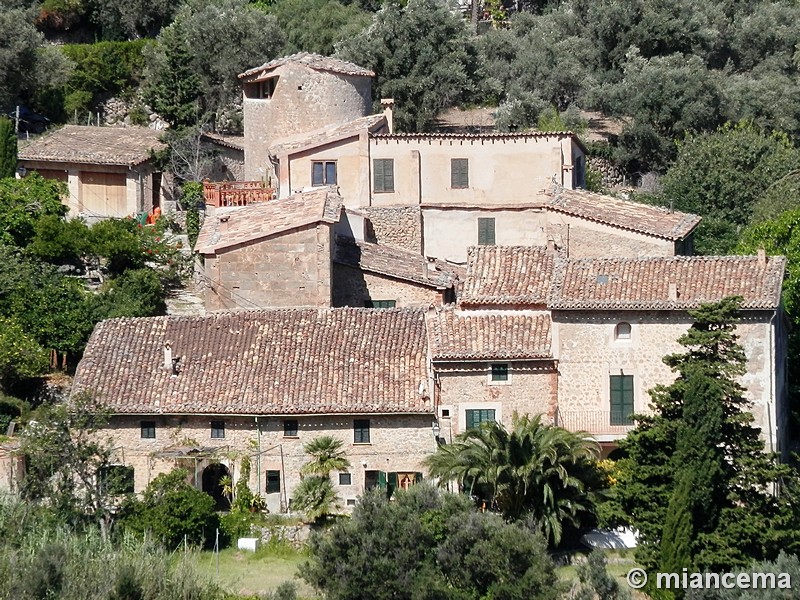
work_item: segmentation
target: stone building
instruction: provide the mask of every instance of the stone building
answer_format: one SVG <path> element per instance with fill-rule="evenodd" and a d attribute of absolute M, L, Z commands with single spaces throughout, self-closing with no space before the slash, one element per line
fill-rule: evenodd
<path fill-rule="evenodd" d="M 103 127 L 67 125 L 20 146 L 18 166 L 28 172 L 35 171 L 44 177 L 64 182 L 68 187 L 68 196 L 63 200 L 69 207 L 71 216 L 81 216 L 90 219 L 131 216 L 141 212 L 149 212 L 162 204 L 165 194 L 162 188 L 162 175 L 152 164 L 152 152 L 166 147 L 159 140 L 160 132 L 144 127 Z"/>
<path fill-rule="evenodd" d="M 332 435 L 342 440 L 351 466 L 347 471 L 332 474 L 337 492 L 348 506 L 367 488 L 379 485 L 409 485 L 421 477 L 423 458 L 434 451 L 432 377 L 427 355 L 425 312 L 421 310 L 374 310 L 346 309 L 293 309 L 221 313 L 200 317 L 163 317 L 108 320 L 97 325 L 75 376 L 74 393 L 93 392 L 114 414 L 108 432 L 117 451 L 118 464 L 133 468 L 134 489 L 141 492 L 154 477 L 179 465 L 188 469 L 198 487 L 219 498 L 219 477 L 230 474 L 236 480 L 243 455 L 251 458 L 250 488 L 264 497 L 271 511 L 286 510 L 306 459 L 302 446 L 319 435 Z"/>
<path fill-rule="evenodd" d="M 343 125 L 369 114 L 371 107 L 371 80 L 375 73 L 351 63 L 310 53 L 299 53 L 268 62 L 239 75 L 243 89 L 245 176 L 248 180 L 266 180 L 274 172 L 268 149 L 280 139 Z M 289 196 L 294 190 L 283 189 L 283 196 Z"/>
<path fill-rule="evenodd" d="M 339 223 L 342 205 L 340 196 L 331 188 L 322 188 L 276 202 L 264 202 L 242 207 L 217 209 L 206 217 L 196 243 L 196 250 L 204 259 L 201 276 L 206 291 L 205 304 L 207 310 L 238 308 L 291 307 L 303 306 L 330 307 L 332 302 L 332 263 L 334 224 Z"/>

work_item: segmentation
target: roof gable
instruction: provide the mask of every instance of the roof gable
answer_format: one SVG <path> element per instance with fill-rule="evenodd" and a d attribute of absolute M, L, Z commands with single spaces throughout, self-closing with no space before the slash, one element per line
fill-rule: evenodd
<path fill-rule="evenodd" d="M 206 217 L 197 239 L 196 250 L 202 254 L 213 254 L 221 250 L 240 244 L 260 239 L 299 227 L 320 222 L 335 223 L 339 220 L 342 204 L 342 198 L 334 188 L 325 187 L 296 194 L 286 199 L 255 203 L 247 206 L 217 209 L 214 214 Z"/>

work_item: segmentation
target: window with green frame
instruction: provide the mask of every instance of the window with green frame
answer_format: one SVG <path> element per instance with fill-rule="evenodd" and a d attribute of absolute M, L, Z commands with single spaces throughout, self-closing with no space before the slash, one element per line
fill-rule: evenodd
<path fill-rule="evenodd" d="M 610 424 L 626 426 L 634 424 L 630 416 L 634 411 L 634 398 L 633 375 L 612 375 L 610 378 Z"/>
<path fill-rule="evenodd" d="M 281 490 L 281 478 L 279 470 L 268 470 L 266 473 L 266 493 L 279 493 Z"/>
<path fill-rule="evenodd" d="M 394 159 L 373 159 L 373 178 L 374 182 L 373 189 L 374 193 L 387 193 L 394 192 Z"/>
<path fill-rule="evenodd" d="M 478 245 L 495 245 L 495 218 L 478 218 Z"/>
<path fill-rule="evenodd" d="M 396 300 L 364 300 L 364 308 L 380 308 L 378 309 L 395 308 L 396 306 Z"/>
<path fill-rule="evenodd" d="M 491 381 L 496 382 L 507 382 L 509 379 L 509 368 L 508 364 L 500 363 L 496 364 L 491 364 Z"/>
<path fill-rule="evenodd" d="M 481 423 L 488 422 L 492 422 L 496 421 L 495 414 L 495 409 L 469 409 L 465 411 L 466 415 L 466 429 L 474 429 L 479 427 Z"/>

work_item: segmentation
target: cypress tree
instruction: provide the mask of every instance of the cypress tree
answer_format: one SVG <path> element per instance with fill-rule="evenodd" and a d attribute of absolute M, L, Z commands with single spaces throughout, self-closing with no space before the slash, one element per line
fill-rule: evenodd
<path fill-rule="evenodd" d="M 797 548 L 797 523 L 787 498 L 772 494 L 780 480 L 793 477 L 793 471 L 764 451 L 764 444 L 748 410 L 748 402 L 739 379 L 746 371 L 746 356 L 735 332 L 741 298 L 728 298 L 716 303 L 703 305 L 689 314 L 695 322 L 679 340 L 687 352 L 665 356 L 664 361 L 678 375 L 671 385 L 651 389 L 653 415 L 637 416 L 637 427 L 620 445 L 628 454 L 616 493 L 621 511 L 631 516 L 630 522 L 640 533 L 639 560 L 647 567 L 667 571 L 683 569 L 726 571 L 756 560 L 773 559 L 783 547 Z"/>
<path fill-rule="evenodd" d="M 0 117 L 0 179 L 15 176 L 17 165 L 17 138 L 12 121 L 5 117 Z"/>

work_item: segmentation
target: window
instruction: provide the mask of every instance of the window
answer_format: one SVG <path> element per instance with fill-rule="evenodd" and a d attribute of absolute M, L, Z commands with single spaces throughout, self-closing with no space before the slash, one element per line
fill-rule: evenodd
<path fill-rule="evenodd" d="M 225 439 L 225 421 L 211 421 L 211 439 Z"/>
<path fill-rule="evenodd" d="M 394 178 L 393 159 L 373 159 L 373 175 L 374 183 L 373 188 L 375 193 L 383 193 L 394 192 Z"/>
<path fill-rule="evenodd" d="M 156 425 L 155 421 L 140 421 L 141 431 L 141 439 L 156 439 Z"/>
<path fill-rule="evenodd" d="M 276 470 L 268 470 L 266 473 L 266 493 L 279 493 L 281 490 L 281 482 L 280 471 Z"/>
<path fill-rule="evenodd" d="M 611 425 L 633 425 L 633 420 L 629 417 L 634 411 L 634 400 L 633 375 L 610 376 L 610 409 L 611 407 L 610 422 Z"/>
<path fill-rule="evenodd" d="M 312 186 L 335 185 L 337 182 L 336 162 L 332 161 L 316 161 L 312 163 Z"/>
<path fill-rule="evenodd" d="M 270 99 L 274 94 L 276 84 L 278 77 L 272 77 L 266 80 L 254 82 L 245 85 L 245 94 L 248 98 L 257 99 Z"/>
<path fill-rule="evenodd" d="M 631 339 L 631 327 L 630 323 L 626 322 L 621 322 L 616 325 L 615 330 L 615 339 L 626 340 Z"/>
<path fill-rule="evenodd" d="M 495 218 L 478 218 L 478 245 L 495 245 Z"/>
<path fill-rule="evenodd" d="M 476 409 L 474 410 L 466 410 L 466 429 L 474 429 L 479 427 L 482 422 L 495 422 L 495 409 Z"/>
<path fill-rule="evenodd" d="M 509 369 L 508 364 L 491 364 L 491 381 L 496 382 L 507 382 L 509 379 Z"/>
<path fill-rule="evenodd" d="M 119 496 L 134 493 L 134 468 L 121 465 L 111 465 L 99 469 L 99 483 L 102 492 L 111 496 Z"/>
<path fill-rule="evenodd" d="M 586 167 L 585 156 L 581 155 L 575 158 L 574 181 L 574 188 L 585 188 L 585 179 Z"/>
<path fill-rule="evenodd" d="M 365 489 L 369 490 L 377 487 L 384 488 L 386 487 L 386 473 L 381 471 L 369 470 L 365 472 Z"/>
<path fill-rule="evenodd" d="M 450 409 L 442 409 L 441 412 L 441 417 L 444 418 L 450 418 Z"/>
<path fill-rule="evenodd" d="M 354 443 L 359 444 L 366 444 L 370 443 L 370 420 L 366 419 L 356 419 L 354 422 Z"/>
<path fill-rule="evenodd" d="M 346 499 L 346 506 L 356 506 L 356 499 L 354 498 L 350 498 Z"/>
<path fill-rule="evenodd" d="M 284 437 L 298 437 L 298 421 L 293 419 L 291 420 L 284 420 L 283 423 Z"/>
<path fill-rule="evenodd" d="M 339 485 L 344 486 L 348 486 L 352 485 L 352 480 L 351 473 L 347 472 L 348 473 L 339 473 Z"/>
<path fill-rule="evenodd" d="M 377 308 L 382 309 L 391 308 L 395 308 L 396 304 L 396 300 L 364 300 L 364 308 Z"/>
<path fill-rule="evenodd" d="M 456 189 L 464 189 L 469 187 L 468 163 L 468 159 L 462 158 L 451 159 L 451 188 Z"/>

